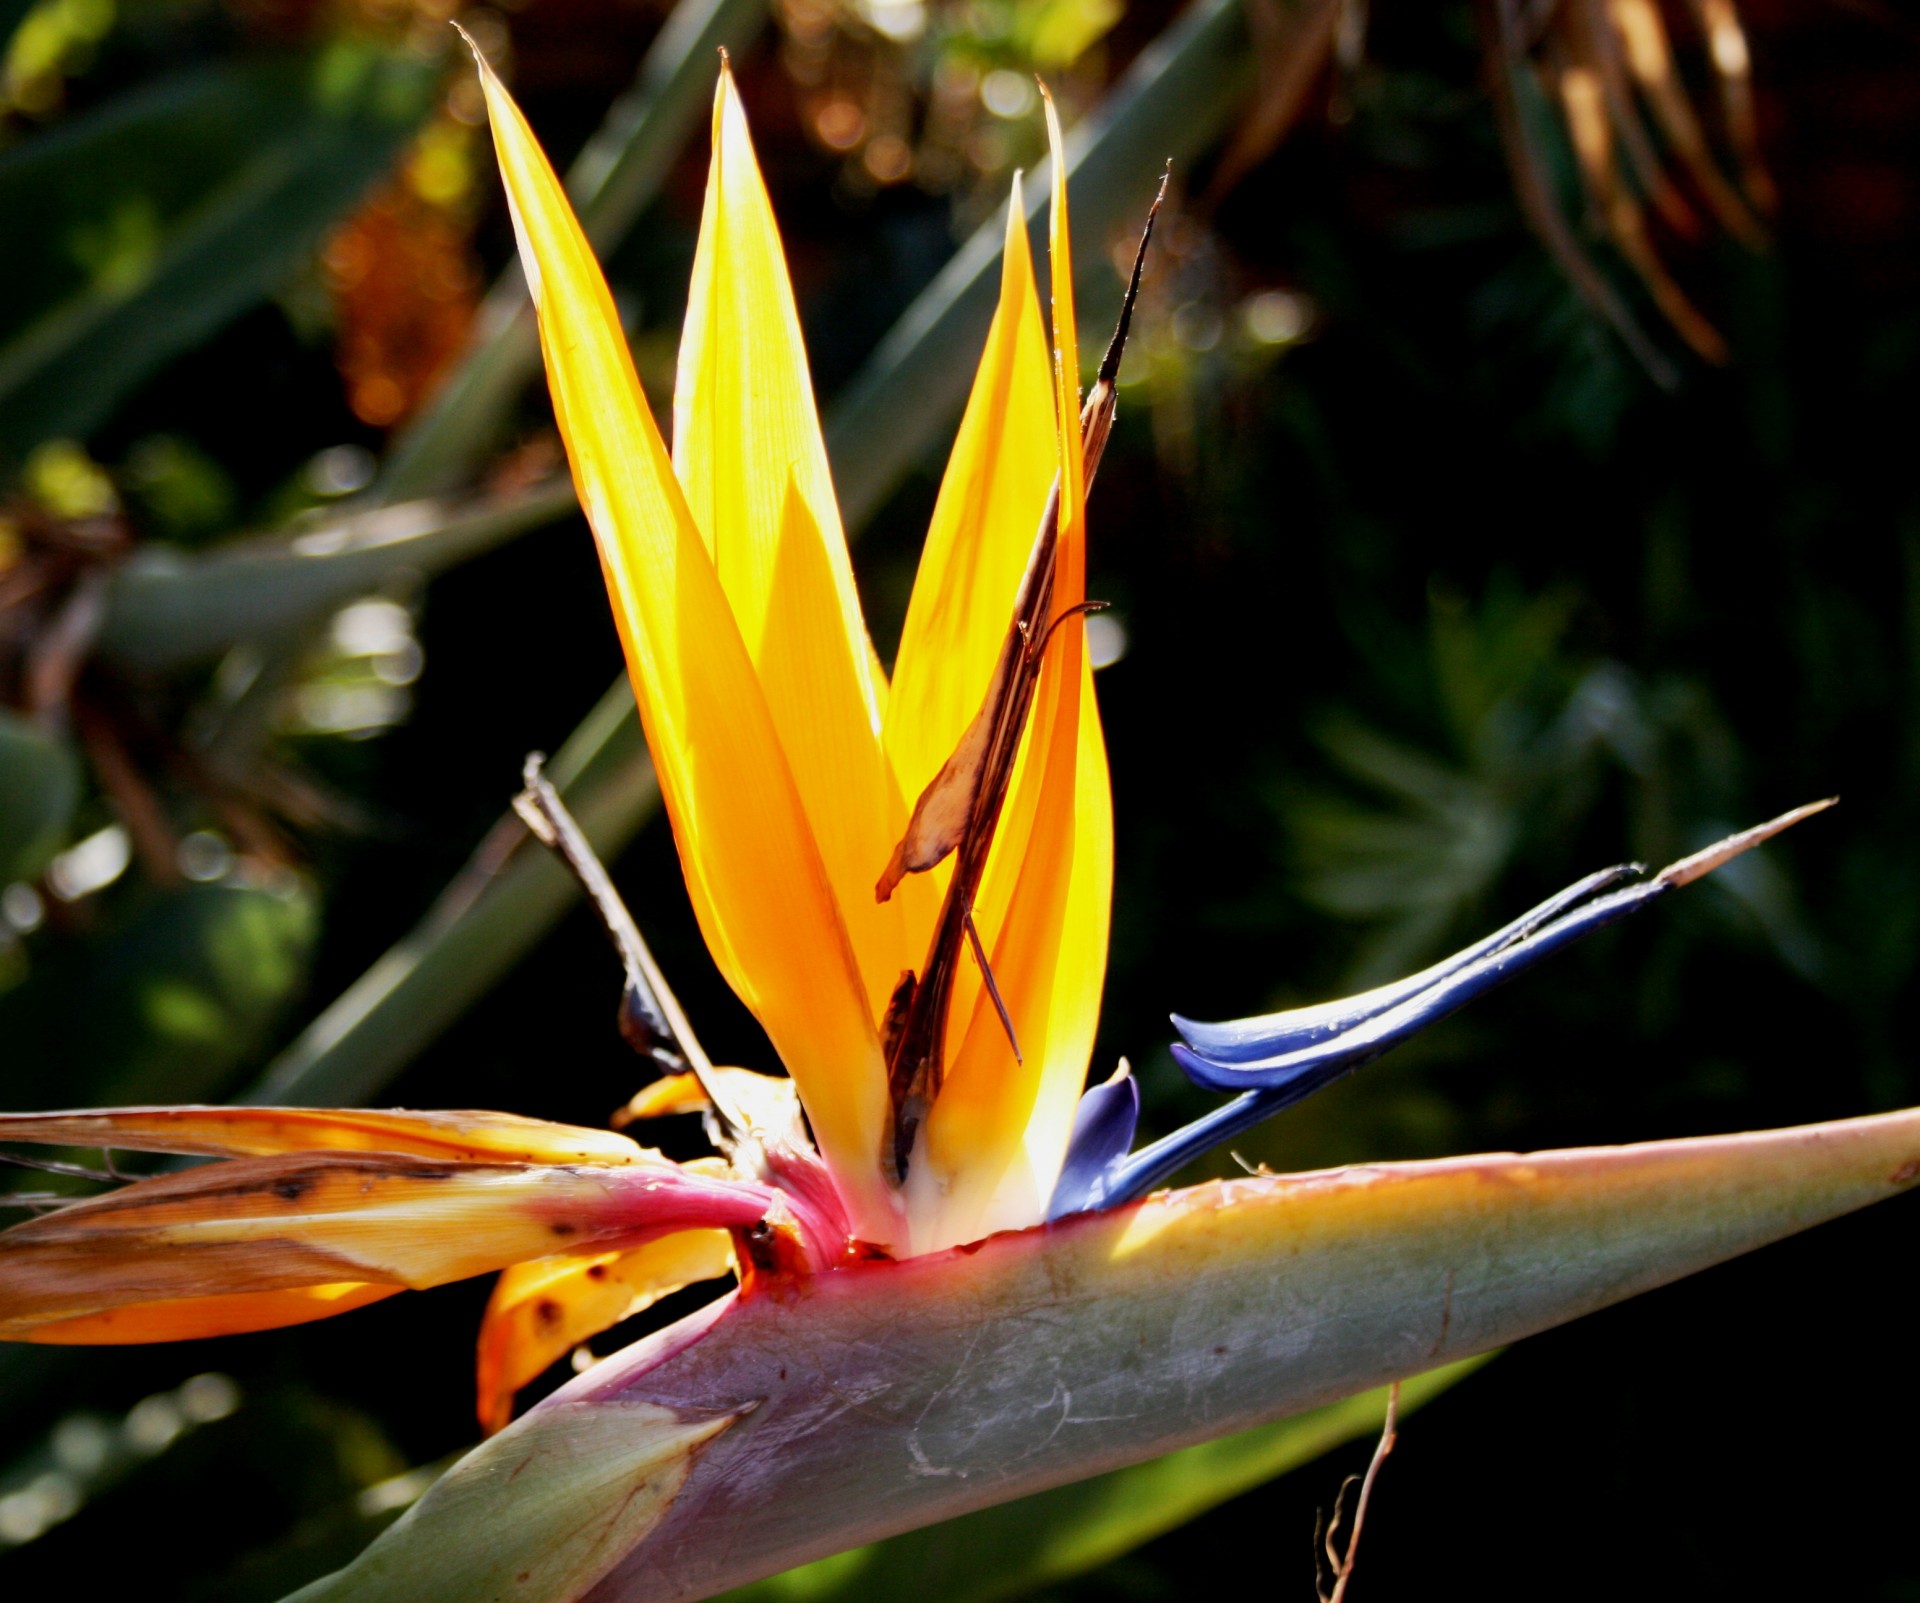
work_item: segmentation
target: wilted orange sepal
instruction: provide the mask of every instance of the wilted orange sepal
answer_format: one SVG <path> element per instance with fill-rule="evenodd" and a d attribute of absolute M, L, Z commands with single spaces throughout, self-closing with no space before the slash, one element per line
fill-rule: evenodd
<path fill-rule="evenodd" d="M 164 1342 L 275 1329 L 316 1321 L 385 1299 L 407 1289 L 398 1285 L 343 1282 L 258 1293 L 246 1293 L 150 1302 L 37 1325 L 19 1338 L 40 1344 L 109 1345 Z"/>
<path fill-rule="evenodd" d="M 644 1151 L 624 1135 L 489 1111 L 348 1110 L 180 1105 L 0 1115 L 0 1143 L 29 1143 L 223 1157 L 331 1150 L 384 1152 L 481 1161 L 503 1159 L 520 1162 L 626 1164 L 641 1160 Z"/>
<path fill-rule="evenodd" d="M 734 1265 L 728 1233 L 705 1230 L 678 1233 L 632 1251 L 551 1258 L 510 1267 L 501 1274 L 483 1320 L 477 1352 L 477 1411 L 482 1428 L 491 1434 L 510 1422 L 515 1393 L 576 1346 L 685 1286 L 729 1273 Z"/>
<path fill-rule="evenodd" d="M 620 1166 L 475 1163 L 382 1152 L 312 1152 L 245 1158 L 139 1182 L 0 1232 L 0 1338 L 23 1339 L 113 1310 L 224 1299 L 237 1324 L 221 1324 L 218 1309 L 155 1311 L 156 1327 L 205 1334 L 312 1318 L 313 1288 L 353 1283 L 379 1287 L 427 1287 L 547 1256 L 559 1245 L 588 1251 L 629 1249 L 686 1229 L 742 1227 L 763 1219 L 772 1199 L 766 1188 L 692 1172 L 658 1159 Z M 302 1291 L 307 1299 L 260 1300 L 255 1294 Z M 122 1322 L 117 1340 L 145 1339 Z M 358 1304 L 339 1295 L 334 1308 Z"/>

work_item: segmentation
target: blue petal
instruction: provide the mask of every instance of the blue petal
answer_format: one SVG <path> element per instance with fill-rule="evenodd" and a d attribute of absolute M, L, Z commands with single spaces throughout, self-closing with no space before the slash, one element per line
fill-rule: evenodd
<path fill-rule="evenodd" d="M 1671 888 L 1667 881 L 1656 879 L 1598 898 L 1566 916 L 1457 969 L 1447 977 L 1420 990 L 1402 1002 L 1370 1014 L 1339 1035 L 1310 1046 L 1248 1061 L 1226 1062 L 1176 1044 L 1172 1051 L 1192 1081 L 1210 1090 L 1281 1089 L 1304 1077 L 1326 1084 L 1325 1069 L 1344 1070 L 1360 1066 L 1580 938 L 1643 907 Z"/>
<path fill-rule="evenodd" d="M 1317 1083 L 1302 1082 L 1284 1092 L 1247 1092 L 1116 1164 L 1103 1189 L 1106 1205 L 1118 1205 L 1145 1196 L 1191 1162 L 1233 1136 L 1307 1096 L 1343 1071 L 1335 1071 Z"/>
<path fill-rule="evenodd" d="M 1048 1209 L 1048 1221 L 1101 1206 L 1109 1200 L 1109 1182 L 1131 1146 L 1137 1123 L 1140 1104 L 1138 1085 L 1124 1059 L 1108 1080 L 1085 1091 L 1078 1103 L 1065 1161 Z"/>
<path fill-rule="evenodd" d="M 1377 1002 L 1368 1007 L 1363 997 L 1324 1006 L 1323 1013 L 1345 1008 L 1355 1020 L 1343 1032 L 1303 1047 L 1244 1062 L 1225 1062 L 1176 1042 L 1170 1050 L 1188 1077 L 1205 1088 L 1240 1093 L 1230 1102 L 1113 1166 L 1102 1187 L 1103 1201 L 1109 1206 L 1143 1196 L 1193 1159 L 1245 1129 L 1302 1100 L 1581 937 L 1642 908 L 1682 881 L 1663 875 L 1588 902 L 1554 921 L 1542 922 L 1603 885 L 1617 882 L 1623 870 L 1611 869 L 1588 877 L 1515 923 L 1413 979 L 1369 995 Z M 1397 992 L 1399 1000 L 1376 1005 L 1383 992 Z"/>
<path fill-rule="evenodd" d="M 1412 1035 L 1587 934 L 1648 905 L 1667 891 L 1692 882 L 1792 825 L 1835 804 L 1831 798 L 1793 809 L 1763 824 L 1721 839 L 1631 887 L 1598 895 L 1641 871 L 1638 864 L 1610 868 L 1588 876 L 1499 931 L 1406 980 L 1343 1000 L 1214 1026 L 1173 1019 L 1186 1043 L 1172 1045 L 1172 1054 L 1191 1080 L 1208 1089 L 1237 1093 L 1233 1100 L 1128 1158 L 1110 1157 L 1101 1168 L 1088 1157 L 1081 1206 L 1114 1205 L 1141 1197 L 1197 1156 L 1381 1055 Z M 1082 1117 L 1091 1120 L 1091 1091 L 1082 1102 Z M 1055 1214 L 1072 1210 L 1056 1191 Z"/>
<path fill-rule="evenodd" d="M 1216 1063 L 1252 1062 L 1315 1045 L 1383 1013 L 1435 985 L 1477 960 L 1529 935 L 1573 905 L 1644 871 L 1642 864 L 1625 864 L 1598 871 L 1564 890 L 1491 935 L 1411 977 L 1347 998 L 1246 1019 L 1214 1024 L 1196 1022 L 1173 1014 L 1172 1025 L 1195 1052 Z"/>

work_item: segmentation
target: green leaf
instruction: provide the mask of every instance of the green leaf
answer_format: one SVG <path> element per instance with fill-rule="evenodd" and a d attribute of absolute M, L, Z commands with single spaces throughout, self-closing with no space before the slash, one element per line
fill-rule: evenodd
<path fill-rule="evenodd" d="M 34 219 L 12 239 L 0 265 L 0 461 L 18 458 L 41 439 L 89 433 L 147 376 L 279 286 L 378 175 L 432 104 L 437 75 L 432 65 L 408 54 L 338 41 L 311 60 L 252 59 L 177 76 L 115 101 L 0 155 L 0 216 Z"/>
<path fill-rule="evenodd" d="M 508 813 L 417 928 L 385 955 L 302 1032 L 248 1091 L 244 1100 L 259 1104 L 355 1105 L 374 1099 L 397 1071 L 485 994 L 564 913 L 577 895 L 575 883 L 552 854 L 534 844 L 517 817 Z M 658 790 L 625 680 L 612 688 L 549 765 L 548 773 L 601 856 L 616 856 L 658 806 Z"/>
<path fill-rule="evenodd" d="M 1353 1440 L 1378 1434 L 1384 1418 L 1388 1390 L 1380 1388 L 1267 1425 L 821 1560 L 726 1594 L 729 1603 L 859 1603 L 863 1599 L 913 1596 L 948 1603 L 1000 1603 L 1084 1574 L 1220 1505 Z M 1481 1356 L 1407 1380 L 1398 1406 L 1401 1419 L 1488 1361 Z M 995 1554 L 993 1564 L 981 1564 L 981 1554 Z"/>
<path fill-rule="evenodd" d="M 270 887 L 233 883 L 195 885 L 140 900 L 121 925 L 93 938 L 63 944 L 27 984 L 0 998 L 0 1039 L 7 1040 L 5 1102 L 9 1107 L 195 1101 L 219 1096 L 304 982 L 316 935 L 317 912 L 308 887 L 292 879 Z"/>
<path fill-rule="evenodd" d="M 416 1603 L 456 1595 L 439 1582 L 473 1545 L 510 1574 L 537 1574 L 545 1532 L 529 1531 L 518 1568 L 508 1555 L 520 1507 L 543 1509 L 563 1486 L 576 1528 L 592 1531 L 621 1518 L 632 1488 L 621 1484 L 614 1456 L 640 1452 L 630 1433 L 607 1432 L 605 1477 L 571 1424 L 601 1408 L 614 1417 L 643 1404 L 668 1416 L 649 1428 L 662 1450 L 690 1423 L 742 1416 L 702 1452 L 663 1519 L 593 1583 L 596 1603 L 705 1598 L 824 1556 L 1278 1420 L 1522 1338 L 1914 1187 L 1920 1176 L 1920 1109 L 1825 1125 L 1614 1148 L 1453 1159 L 1211 1183 L 940 1253 L 812 1275 L 727 1299 L 596 1365 L 470 1455 L 353 1564 L 299 1593 L 301 1603 Z M 518 1603 L 548 1603 L 580 1592 L 534 1582 L 513 1592 Z"/>
<path fill-rule="evenodd" d="M 517 265 L 497 285 L 479 324 L 494 331 L 467 356 L 388 454 L 379 487 L 380 509 L 352 511 L 310 529 L 235 542 L 201 556 L 150 547 L 114 576 L 101 649 L 135 666 L 165 670 L 209 659 L 241 639 L 259 638 L 309 621 L 371 589 L 399 568 L 429 577 L 570 512 L 576 503 L 566 476 L 510 499 L 418 500 L 464 482 L 491 444 L 540 364 L 537 340 Z M 642 64 L 635 81 L 573 165 L 568 184 L 590 236 L 603 251 L 619 241 L 651 201 L 711 98 L 716 50 L 744 48 L 765 23 L 765 0 L 691 0 L 676 7 Z"/>
<path fill-rule="evenodd" d="M 429 577 L 567 513 L 576 505 L 571 483 L 563 477 L 509 497 L 479 497 L 460 504 L 429 500 L 348 513 L 307 530 L 240 540 L 199 555 L 148 545 L 111 576 L 100 650 L 131 666 L 163 671 L 211 660 L 240 640 L 275 635 L 314 621 L 371 591 L 397 572 Z"/>
<path fill-rule="evenodd" d="M 46 732 L 12 712 L 0 708 L 0 885 L 37 875 L 65 842 L 80 789 L 80 768 L 76 754 L 66 740 Z"/>
<path fill-rule="evenodd" d="M 10 45 L 17 29 L 33 6 L 35 0 L 0 0 L 0 56 L 4 56 L 6 46 Z"/>

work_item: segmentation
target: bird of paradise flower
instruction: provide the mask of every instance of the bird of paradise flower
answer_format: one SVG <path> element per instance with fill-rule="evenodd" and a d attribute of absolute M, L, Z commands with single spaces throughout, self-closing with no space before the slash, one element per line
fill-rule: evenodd
<path fill-rule="evenodd" d="M 603 568 L 696 916 L 716 964 L 768 1032 L 788 1079 L 708 1063 L 640 946 L 630 953 L 630 997 L 686 1068 L 640 1095 L 635 1115 L 705 1109 L 720 1155 L 679 1165 L 623 1136 L 499 1114 L 156 1107 L 0 1117 L 0 1141 L 155 1151 L 223 1159 L 65 1205 L 0 1234 L 0 1338 L 71 1343 L 165 1340 L 297 1324 L 413 1289 L 504 1268 L 480 1341 L 481 1419 L 503 1426 L 515 1391 L 556 1356 L 672 1289 L 737 1270 L 747 1285 L 791 1286 L 880 1261 L 957 1262 L 948 1249 L 1141 1198 L 1197 1153 L 1309 1093 L 1568 943 L 1702 875 L 1825 804 L 1798 809 L 1660 871 L 1605 869 L 1434 968 L 1356 999 L 1217 1026 L 1176 1019 L 1182 1068 L 1232 1100 L 1173 1136 L 1132 1152 L 1138 1096 L 1126 1071 L 1085 1090 L 1105 962 L 1113 863 L 1108 774 L 1085 642 L 1087 491 L 1111 422 L 1126 318 L 1082 401 L 1065 185 L 1050 200 L 1051 320 L 1043 318 L 1016 184 L 997 311 L 933 517 L 893 676 L 882 673 L 858 607 L 779 239 L 736 92 L 724 68 L 714 106 L 712 163 L 679 362 L 671 456 L 642 397 L 609 293 L 554 175 L 508 94 L 482 62 L 495 143 L 540 328 L 554 406 Z M 533 775 L 528 806 L 557 843 L 566 821 Z M 679 1465 L 745 1407 L 662 1448 Z M 600 1544 L 564 1585 L 612 1563 Z M 1049 99 L 1046 122 L 1060 172 L 1059 126 Z"/>

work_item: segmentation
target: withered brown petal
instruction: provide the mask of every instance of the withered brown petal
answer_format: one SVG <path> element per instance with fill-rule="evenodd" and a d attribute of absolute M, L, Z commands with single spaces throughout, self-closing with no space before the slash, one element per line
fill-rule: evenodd
<path fill-rule="evenodd" d="M 644 1154 L 627 1136 L 484 1110 L 421 1111 L 173 1105 L 0 1115 L 0 1143 L 26 1143 L 220 1157 L 257 1156 L 308 1151 L 374 1151 L 479 1161 L 631 1163 Z"/>
<path fill-rule="evenodd" d="M 422 1288 L 551 1254 L 633 1247 L 677 1230 L 752 1224 L 764 1215 L 770 1199 L 765 1188 L 698 1174 L 661 1162 L 623 1166 L 479 1163 L 402 1154 L 324 1152 L 242 1158 L 142 1181 L 0 1232 L 0 1338 L 29 1339 L 37 1327 L 135 1305 L 353 1283 Z"/>

